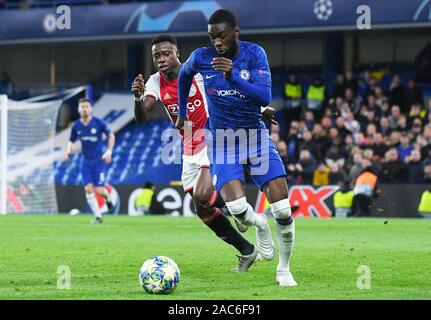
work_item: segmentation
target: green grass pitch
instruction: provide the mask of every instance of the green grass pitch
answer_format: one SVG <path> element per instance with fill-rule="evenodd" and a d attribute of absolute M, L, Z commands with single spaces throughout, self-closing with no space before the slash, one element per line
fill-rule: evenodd
<path fill-rule="evenodd" d="M 291 265 L 292 271 L 298 283 L 297 287 L 279 287 L 274 280 L 277 258 L 272 261 L 261 261 L 246 273 L 236 274 L 228 271 L 236 264 L 235 250 L 221 241 L 196 218 L 106 216 L 103 225 L 90 225 L 91 216 L 47 215 L 13 215 L 0 217 L 0 299 L 230 299 L 431 299 L 431 221 L 410 219 L 296 219 L 296 240 Z M 181 281 L 176 291 L 168 295 L 148 295 L 139 287 L 138 272 L 144 260 L 154 255 L 167 255 L 176 261 L 181 271 Z M 71 290 L 57 288 L 57 268 L 62 265 L 70 266 L 71 274 Z M 367 265 L 371 271 L 371 288 L 360 290 L 357 286 L 358 276 L 357 270 L 360 265 Z M 245 236 L 255 242 L 254 230 L 249 230 Z M 271 218 L 272 233 L 275 240 L 274 223 Z"/>

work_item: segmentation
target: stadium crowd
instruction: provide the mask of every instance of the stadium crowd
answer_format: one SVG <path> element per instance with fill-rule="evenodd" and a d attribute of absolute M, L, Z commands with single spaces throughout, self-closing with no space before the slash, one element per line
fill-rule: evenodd
<path fill-rule="evenodd" d="M 285 85 L 285 105 L 280 114 L 286 124 L 286 131 L 281 131 L 279 126 L 273 125 L 271 129 L 271 136 L 278 149 L 287 170 L 289 184 L 311 184 L 315 186 L 330 184 L 341 185 L 347 182 L 353 183 L 364 168 L 371 167 L 378 176 L 381 183 L 431 183 L 431 106 L 424 106 L 423 96 L 414 79 L 406 80 L 407 86 L 403 85 L 404 81 L 398 74 L 394 75 L 387 90 L 383 89 L 376 76 L 371 71 L 364 71 L 357 80 L 350 69 L 344 74 L 339 74 L 330 93 L 320 78 L 316 78 L 305 93 L 296 74 L 291 74 L 289 80 Z"/>

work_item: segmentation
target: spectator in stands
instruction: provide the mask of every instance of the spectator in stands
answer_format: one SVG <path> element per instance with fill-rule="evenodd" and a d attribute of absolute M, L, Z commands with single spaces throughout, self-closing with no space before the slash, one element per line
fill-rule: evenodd
<path fill-rule="evenodd" d="M 388 100 L 386 96 L 384 94 L 382 87 L 378 85 L 379 86 L 376 86 L 374 90 L 374 94 L 376 98 L 376 103 L 381 107 L 383 103 L 387 101 Z"/>
<path fill-rule="evenodd" d="M 421 103 L 414 103 L 413 105 L 412 103 L 410 110 L 408 114 L 408 119 L 409 127 L 411 127 L 414 119 L 418 118 L 422 120 L 425 120 L 427 115 L 427 113 L 425 109 L 423 107 Z"/>
<path fill-rule="evenodd" d="M 390 111 L 389 102 L 387 100 L 383 100 L 383 101 L 380 105 L 380 117 L 389 117 L 390 115 Z"/>
<path fill-rule="evenodd" d="M 350 169 L 349 172 L 349 180 L 351 181 L 355 181 L 356 179 L 363 170 L 364 169 L 363 164 L 363 158 L 361 153 L 360 152 L 358 153 L 354 153 L 353 156 L 353 164 Z"/>
<path fill-rule="evenodd" d="M 346 217 L 351 215 L 352 208 L 353 202 L 353 192 L 350 187 L 350 183 L 348 182 L 344 182 L 341 186 L 339 190 L 334 194 L 333 203 L 335 210 L 335 217 Z"/>
<path fill-rule="evenodd" d="M 398 106 L 400 105 L 393 105 L 391 108 L 391 113 L 389 117 L 388 116 L 389 123 L 389 127 L 393 130 L 394 130 L 398 129 L 399 125 L 399 122 L 402 116 L 401 113 L 401 108 Z"/>
<path fill-rule="evenodd" d="M 138 212 L 142 215 L 146 215 L 150 213 L 153 214 L 160 214 L 165 213 L 165 209 L 161 203 L 157 201 L 153 201 L 154 196 L 156 188 L 152 182 L 146 182 L 144 187 L 135 200 L 135 206 Z"/>
<path fill-rule="evenodd" d="M 313 175 L 313 186 L 317 186 L 316 187 L 329 184 L 329 174 L 330 170 L 326 165 L 325 163 L 321 162 L 318 167 L 314 170 Z"/>
<path fill-rule="evenodd" d="M 418 215 L 423 218 L 431 219 L 431 188 L 428 188 L 430 189 L 424 191 L 421 196 L 420 202 L 418 208 Z"/>
<path fill-rule="evenodd" d="M 398 183 L 402 182 L 402 178 L 404 174 L 405 169 L 405 165 L 399 158 L 397 150 L 395 148 L 391 148 L 385 155 L 385 160 L 382 166 L 380 177 L 382 183 Z"/>
<path fill-rule="evenodd" d="M 388 139 L 388 146 L 392 147 L 393 148 L 397 148 L 399 146 L 401 138 L 401 133 L 398 131 L 392 131 Z"/>
<path fill-rule="evenodd" d="M 408 183 L 422 183 L 423 181 L 423 174 L 424 168 L 423 164 L 421 160 L 421 155 L 420 150 L 416 149 L 412 151 L 410 155 L 405 158 L 404 162 L 406 163 L 407 167 L 407 179 L 406 179 Z"/>
<path fill-rule="evenodd" d="M 299 78 L 296 74 L 292 73 L 289 77 L 289 79 L 286 83 L 284 89 L 284 93 L 286 112 L 286 116 L 288 121 L 295 120 L 299 120 L 301 114 L 302 108 L 302 100 L 303 92 Z"/>
<path fill-rule="evenodd" d="M 313 112 L 308 110 L 305 113 L 304 119 L 306 126 L 306 128 L 311 131 L 315 123 L 315 116 Z"/>
<path fill-rule="evenodd" d="M 323 130 L 329 130 L 332 126 L 333 124 L 331 118 L 327 117 L 323 117 L 321 121 L 321 125 Z"/>
<path fill-rule="evenodd" d="M 360 132 L 361 127 L 358 121 L 356 120 L 353 112 L 351 112 L 347 115 L 347 119 L 345 121 L 345 128 L 353 134 L 356 134 Z"/>
<path fill-rule="evenodd" d="M 431 163 L 429 162 L 424 162 L 424 172 L 423 170 L 424 177 L 423 182 L 428 184 L 431 183 Z"/>
<path fill-rule="evenodd" d="M 7 72 L 3 71 L 1 74 L 0 81 L 0 94 L 5 94 L 9 96 L 11 96 L 15 94 L 15 85 L 14 83 Z"/>
<path fill-rule="evenodd" d="M 300 165 L 296 164 L 295 163 L 295 162 L 289 159 L 288 154 L 288 149 L 287 145 L 284 141 L 280 141 L 277 145 L 278 152 L 285 168 L 287 175 L 287 180 L 289 185 L 300 183 L 302 182 L 297 180 L 301 172 L 300 169 Z"/>
<path fill-rule="evenodd" d="M 352 90 L 353 96 L 356 96 L 358 88 L 358 83 L 356 79 L 354 77 L 353 71 L 350 69 L 349 69 L 345 71 L 345 86 L 346 88 L 350 88 Z"/>
<path fill-rule="evenodd" d="M 298 135 L 298 122 L 296 121 L 292 121 L 289 131 L 287 139 L 286 138 L 287 148 L 288 158 L 294 161 L 297 161 L 299 157 L 300 143 L 300 139 Z"/>
<path fill-rule="evenodd" d="M 375 156 L 379 161 L 384 158 L 386 153 L 389 149 L 389 148 L 386 144 L 386 142 L 384 136 L 380 133 L 376 133 L 376 134 L 372 140 L 371 138 L 370 147 L 372 149 Z"/>
<path fill-rule="evenodd" d="M 389 118 L 385 117 L 382 117 L 379 122 L 379 131 L 382 135 L 386 135 L 385 136 L 390 134 L 392 130 L 390 126 Z"/>
<path fill-rule="evenodd" d="M 280 136 L 278 132 L 271 132 L 271 136 L 270 134 L 272 140 L 275 145 L 277 145 L 280 141 Z"/>
<path fill-rule="evenodd" d="M 416 80 L 420 82 L 431 82 L 431 43 L 427 43 L 423 50 L 419 53 L 415 60 L 415 64 L 417 73 L 416 76 Z"/>
<path fill-rule="evenodd" d="M 354 195 L 352 209 L 352 216 L 362 217 L 363 216 L 371 216 L 371 207 L 373 198 L 377 198 L 380 192 L 378 185 L 378 178 L 377 174 L 373 171 L 372 164 L 368 159 L 363 159 L 363 165 L 364 169 L 356 179 L 353 191 Z"/>
<path fill-rule="evenodd" d="M 400 144 L 397 148 L 397 150 L 399 157 L 402 162 L 405 162 L 406 157 L 410 156 L 413 150 L 413 145 L 412 147 L 411 140 L 409 134 L 404 133 L 404 134 L 401 135 Z"/>
<path fill-rule="evenodd" d="M 335 144 L 333 144 L 326 153 L 325 156 L 325 163 L 330 167 L 334 165 L 334 164 L 338 164 L 340 167 L 344 166 L 345 160 L 347 156 L 340 147 L 339 145 Z"/>
<path fill-rule="evenodd" d="M 371 80 L 372 78 L 371 73 L 369 70 L 365 70 L 362 75 L 358 85 L 358 90 L 357 94 L 362 97 L 366 97 L 371 91 Z"/>
<path fill-rule="evenodd" d="M 305 184 L 311 184 L 312 182 L 314 170 L 315 170 L 317 166 L 317 162 L 315 158 L 310 152 L 310 151 L 306 149 L 302 149 L 300 152 L 299 159 L 299 165 L 300 165 L 299 169 L 301 173 L 302 178 L 302 182 Z"/>
<path fill-rule="evenodd" d="M 342 166 L 341 167 L 338 163 L 334 163 L 331 167 L 330 165 L 330 171 L 328 176 L 329 178 L 329 184 L 332 185 L 339 185 L 346 181 L 347 181 L 348 177 Z"/>
<path fill-rule="evenodd" d="M 373 122 L 372 122 L 368 124 L 366 128 L 366 136 L 370 144 L 374 139 L 376 134 L 378 133 L 376 124 Z"/>
<path fill-rule="evenodd" d="M 337 117 L 335 121 L 335 127 L 338 131 L 341 138 L 344 139 L 345 139 L 346 136 L 351 134 L 351 132 L 345 128 L 345 122 L 344 118 L 340 116 L 341 117 Z"/>
<path fill-rule="evenodd" d="M 426 126 L 424 129 L 424 131 L 423 136 L 419 140 L 420 144 L 419 146 L 421 154 L 421 158 L 424 159 L 429 158 L 431 154 L 431 128 L 430 126 Z"/>
<path fill-rule="evenodd" d="M 312 155 L 316 158 L 317 162 L 322 160 L 322 156 L 321 151 L 318 144 L 314 141 L 312 133 L 309 131 L 305 131 L 304 134 L 303 138 L 303 142 L 301 144 L 301 149 L 306 149 L 310 151 Z"/>
<path fill-rule="evenodd" d="M 362 132 L 359 132 L 354 135 L 354 141 L 355 145 L 361 148 L 365 148 L 368 144 L 368 140 L 364 135 Z"/>
<path fill-rule="evenodd" d="M 336 78 L 335 85 L 334 83 L 332 94 L 332 98 L 336 99 L 338 98 L 342 98 L 344 95 L 346 87 L 346 83 L 345 78 L 343 74 L 338 74 Z"/>
<path fill-rule="evenodd" d="M 380 162 L 376 160 L 373 149 L 369 147 L 367 147 L 363 152 L 363 158 L 366 159 L 370 160 L 370 161 L 372 164 L 373 172 L 380 172 L 381 168 L 381 166 Z"/>
<path fill-rule="evenodd" d="M 413 79 L 409 79 L 407 87 L 406 90 L 404 94 L 404 104 L 407 110 L 412 106 L 412 105 L 417 103 L 422 104 L 423 102 L 422 90 L 420 88 L 416 87 L 416 83 Z"/>
<path fill-rule="evenodd" d="M 286 169 L 287 169 L 288 165 L 287 145 L 285 141 L 280 141 L 274 145 L 278 146 L 277 147 L 278 152 L 283 163 Z"/>
<path fill-rule="evenodd" d="M 324 104 L 324 103 L 326 96 L 326 89 L 324 84 L 321 78 L 320 77 L 316 77 L 313 81 L 313 82 L 309 87 L 307 93 L 307 109 L 313 111 L 317 119 L 320 119 L 322 115 L 322 111 Z"/>
<path fill-rule="evenodd" d="M 361 131 L 366 132 L 368 127 L 371 125 L 375 125 L 377 122 L 376 112 L 373 110 L 366 110 L 362 113 L 361 114 L 359 120 L 360 121 Z"/>
<path fill-rule="evenodd" d="M 404 105 L 404 89 L 400 75 L 396 74 L 393 77 L 391 82 L 389 86 L 389 94 L 388 92 L 390 106 L 391 105 L 396 105 L 400 107 L 402 112 L 406 112 L 408 107 Z"/>
<path fill-rule="evenodd" d="M 351 111 L 355 114 L 357 114 L 359 111 L 361 106 L 360 104 L 360 100 L 356 98 L 354 91 L 352 88 L 348 87 L 345 91 L 345 95 L 344 97 L 349 107 L 350 111 Z"/>
<path fill-rule="evenodd" d="M 329 130 L 328 135 L 332 145 L 336 145 L 340 146 L 343 142 L 343 138 L 340 136 L 339 131 L 337 127 L 331 127 Z"/>

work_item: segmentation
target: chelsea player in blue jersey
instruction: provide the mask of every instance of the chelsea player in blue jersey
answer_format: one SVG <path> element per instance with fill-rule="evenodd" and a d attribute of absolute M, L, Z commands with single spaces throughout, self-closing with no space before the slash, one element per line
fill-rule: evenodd
<path fill-rule="evenodd" d="M 182 128 L 187 118 L 187 98 L 194 74 L 200 73 L 204 79 L 205 89 L 209 111 L 209 126 L 211 131 L 213 150 L 211 169 L 216 189 L 225 201 L 230 213 L 243 224 L 256 226 L 257 245 L 262 256 L 268 260 L 273 259 L 275 252 L 266 216 L 256 214 L 246 199 L 243 187 L 244 182 L 244 169 L 248 172 L 253 180 L 266 195 L 271 205 L 271 213 L 275 217 L 279 247 L 279 261 L 276 273 L 276 281 L 282 286 L 295 286 L 296 283 L 290 271 L 289 264 L 293 245 L 295 229 L 289 201 L 285 169 L 275 147 L 261 118 L 261 106 L 266 106 L 271 101 L 271 74 L 264 49 L 256 44 L 239 40 L 240 31 L 235 15 L 228 10 L 220 9 L 213 13 L 208 22 L 208 32 L 212 46 L 198 49 L 193 52 L 181 69 L 178 82 L 179 98 L 179 116 L 175 127 Z M 225 141 L 233 135 L 233 139 L 225 145 Z M 251 150 L 253 145 L 257 150 Z M 259 161 L 260 167 L 256 166 Z"/>
<path fill-rule="evenodd" d="M 112 152 L 115 141 L 115 136 L 107 126 L 105 122 L 98 118 L 92 116 L 92 108 L 89 100 L 82 98 L 79 102 L 78 111 L 80 115 L 80 119 L 76 120 L 73 124 L 69 141 L 66 153 L 66 160 L 69 160 L 73 150 L 73 144 L 79 139 L 82 145 L 83 160 L 81 163 L 81 171 L 85 186 L 86 198 L 89 205 L 95 216 L 93 223 L 102 223 L 102 217 L 95 192 L 96 190 L 107 202 L 108 209 L 112 210 L 112 204 L 110 200 L 109 194 L 104 187 L 105 183 L 105 177 L 106 165 L 112 162 Z M 104 133 L 108 138 L 108 147 L 106 151 L 104 149 L 104 143 L 102 139 Z"/>

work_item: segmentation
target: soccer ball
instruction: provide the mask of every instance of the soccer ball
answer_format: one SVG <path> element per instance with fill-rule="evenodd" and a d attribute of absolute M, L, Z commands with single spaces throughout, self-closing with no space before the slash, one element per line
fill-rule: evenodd
<path fill-rule="evenodd" d="M 71 215 L 76 215 L 80 214 L 80 210 L 75 208 L 73 209 L 71 209 L 69 213 Z"/>
<path fill-rule="evenodd" d="M 180 280 L 180 271 L 176 263 L 171 259 L 167 257 L 163 256 L 155 256 L 150 259 L 146 260 L 140 270 L 139 276 L 139 280 L 140 284 L 144 290 L 148 293 L 152 294 L 169 293 L 173 291 L 178 285 Z"/>
<path fill-rule="evenodd" d="M 328 20 L 331 15 L 332 15 L 333 11 L 332 4 L 331 0 L 317 0 L 314 5 L 314 13 L 320 21 L 321 20 Z"/>

